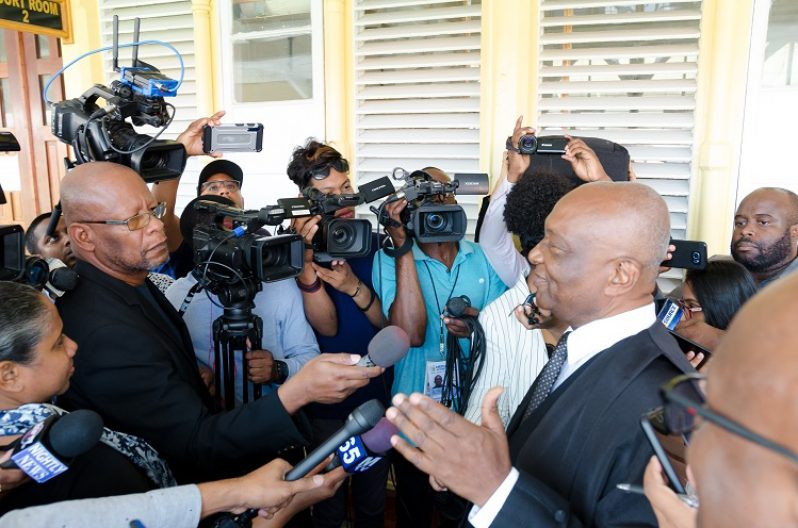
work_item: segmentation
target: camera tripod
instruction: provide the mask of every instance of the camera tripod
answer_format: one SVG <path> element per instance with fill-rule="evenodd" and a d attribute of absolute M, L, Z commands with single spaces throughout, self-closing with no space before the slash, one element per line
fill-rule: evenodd
<path fill-rule="evenodd" d="M 242 399 L 245 404 L 249 401 L 249 383 L 247 379 L 247 360 L 245 356 L 248 349 L 259 350 L 262 345 L 263 324 L 260 317 L 252 313 L 255 294 L 262 289 L 262 283 L 256 279 L 248 278 L 234 287 L 229 285 L 214 288 L 210 291 L 216 294 L 223 307 L 223 313 L 213 323 L 214 359 L 215 365 L 214 380 L 217 388 L 216 397 L 222 407 L 229 411 L 235 407 L 235 354 L 241 354 L 243 367 L 242 378 Z M 255 384 L 253 388 L 253 400 L 262 396 L 262 384 Z"/>

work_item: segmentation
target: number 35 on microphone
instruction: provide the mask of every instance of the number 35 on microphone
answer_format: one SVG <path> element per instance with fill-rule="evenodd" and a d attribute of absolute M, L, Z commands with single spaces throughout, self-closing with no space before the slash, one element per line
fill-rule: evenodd
<path fill-rule="evenodd" d="M 347 473 L 357 473 L 366 471 L 372 466 L 381 460 L 381 456 L 368 456 L 368 452 L 361 440 L 359 436 L 353 436 L 338 448 L 338 456 L 341 463 Z"/>

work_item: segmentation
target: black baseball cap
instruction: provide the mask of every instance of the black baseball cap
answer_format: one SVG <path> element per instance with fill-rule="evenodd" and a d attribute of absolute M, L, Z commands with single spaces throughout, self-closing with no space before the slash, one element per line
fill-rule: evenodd
<path fill-rule="evenodd" d="M 224 174 L 229 176 L 234 180 L 239 182 L 239 185 L 243 185 L 243 172 L 240 166 L 230 160 L 219 159 L 207 164 L 202 170 L 199 176 L 197 187 L 197 196 L 200 195 L 202 186 L 209 178 L 217 174 Z"/>

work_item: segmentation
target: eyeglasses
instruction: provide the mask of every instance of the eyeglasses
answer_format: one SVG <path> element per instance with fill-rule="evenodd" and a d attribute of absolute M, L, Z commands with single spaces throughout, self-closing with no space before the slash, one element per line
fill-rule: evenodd
<path fill-rule="evenodd" d="M 695 301 L 688 301 L 682 297 L 676 301 L 682 309 L 684 314 L 685 319 L 690 320 L 693 313 L 703 311 L 702 307 L 698 305 L 692 304 Z"/>
<path fill-rule="evenodd" d="M 322 180 L 328 177 L 332 168 L 342 173 L 347 173 L 349 170 L 349 163 L 343 158 L 338 158 L 329 162 L 325 162 L 315 166 L 309 167 L 308 172 L 314 180 Z"/>
<path fill-rule="evenodd" d="M 160 220 L 165 216 L 167 206 L 165 202 L 160 202 L 150 211 L 132 216 L 125 220 L 107 220 L 101 221 L 87 220 L 77 221 L 80 223 L 118 225 L 126 225 L 130 231 L 135 231 L 145 227 L 149 224 L 151 216 Z"/>
<path fill-rule="evenodd" d="M 201 185 L 202 192 L 219 193 L 225 190 L 230 193 L 234 193 L 240 189 L 240 183 L 236 180 L 219 180 L 217 181 L 206 182 Z"/>
<path fill-rule="evenodd" d="M 735 421 L 707 408 L 704 401 L 697 402 L 685 395 L 684 387 L 690 382 L 694 383 L 704 378 L 699 374 L 694 373 L 681 375 L 674 378 L 660 388 L 660 394 L 664 402 L 663 413 L 663 425 L 669 434 L 684 434 L 694 429 L 697 416 L 731 433 L 788 458 L 798 464 L 798 454 L 786 447 L 763 437 Z"/>

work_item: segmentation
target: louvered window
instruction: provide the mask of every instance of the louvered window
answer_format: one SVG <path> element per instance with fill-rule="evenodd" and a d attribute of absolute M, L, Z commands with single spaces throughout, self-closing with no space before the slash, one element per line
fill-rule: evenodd
<path fill-rule="evenodd" d="M 397 165 L 411 171 L 428 166 L 436 166 L 451 174 L 461 172 L 479 172 L 480 67 L 481 1 L 358 0 L 355 4 L 355 100 L 356 130 L 355 173 L 358 181 L 367 181 L 389 174 Z M 472 223 L 477 217 L 476 197 L 461 197 L 457 200 L 465 206 Z"/>
<path fill-rule="evenodd" d="M 606 138 L 629 148 L 639 180 L 652 186 L 667 200 L 671 213 L 673 238 L 685 238 L 687 220 L 689 184 L 694 147 L 694 117 L 701 1 L 644 2 L 629 0 L 542 0 L 541 5 L 537 126 L 545 133 L 557 134 L 566 128 L 571 134 Z"/>
<path fill-rule="evenodd" d="M 194 68 L 194 38 L 191 0 L 142 0 L 138 1 L 126 0 L 100 0 L 101 33 L 103 46 L 112 45 L 112 32 L 113 16 L 118 14 L 120 21 L 119 44 L 131 43 L 133 34 L 133 18 L 141 17 L 141 40 L 161 40 L 174 46 L 182 55 L 185 67 L 184 80 L 177 97 L 167 99 L 175 108 L 175 117 L 171 125 L 161 137 L 165 139 L 173 139 L 186 128 L 189 123 L 197 118 L 195 73 Z M 180 74 L 178 59 L 171 50 L 161 46 L 149 45 L 139 48 L 139 58 L 161 70 L 162 73 L 174 79 L 178 79 Z M 119 74 L 113 72 L 111 51 L 103 53 L 106 78 L 102 80 L 92 80 L 92 83 L 101 82 L 110 86 L 111 81 L 119 78 Z M 119 56 L 119 66 L 127 66 L 131 65 L 131 48 L 121 48 Z M 150 135 L 158 131 L 151 127 L 142 127 L 139 131 Z"/>

